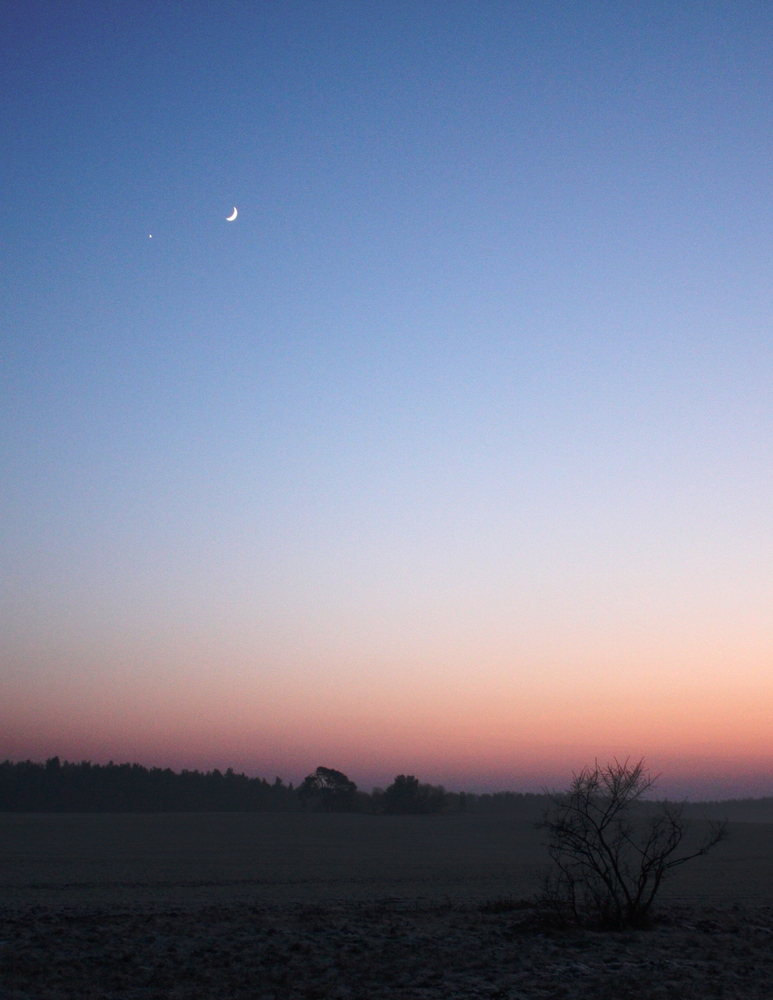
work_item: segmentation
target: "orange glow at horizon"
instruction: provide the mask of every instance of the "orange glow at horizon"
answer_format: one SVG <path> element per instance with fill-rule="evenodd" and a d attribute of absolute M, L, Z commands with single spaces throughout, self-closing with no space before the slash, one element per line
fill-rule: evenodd
<path fill-rule="evenodd" d="M 308 675 L 268 683 L 244 672 L 233 686 L 222 685 L 223 675 L 190 676 L 185 686 L 173 691 L 150 681 L 110 689 L 104 681 L 81 689 L 53 684 L 17 700 L 14 718 L 2 718 L 4 735 L 0 756 L 60 756 L 74 759 L 135 760 L 160 766 L 230 766 L 297 779 L 322 761 L 352 773 L 363 784 L 383 782 L 390 773 L 408 772 L 452 786 L 516 787 L 555 782 L 598 757 L 642 756 L 672 784 L 719 778 L 731 784 L 733 773 L 751 775 L 759 788 L 770 769 L 769 721 L 773 704 L 773 679 L 762 662 L 739 679 L 716 667 L 644 672 L 639 669 L 579 671 L 572 675 L 544 669 L 531 675 L 490 668 L 477 674 L 425 669 L 410 682 L 407 669 L 385 681 L 378 692 L 354 673 L 327 674 L 312 683 Z"/>

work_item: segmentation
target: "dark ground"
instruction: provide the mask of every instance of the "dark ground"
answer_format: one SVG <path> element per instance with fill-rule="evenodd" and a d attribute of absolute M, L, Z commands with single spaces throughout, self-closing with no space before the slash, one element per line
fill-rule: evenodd
<path fill-rule="evenodd" d="M 303 906 L 217 906 L 187 911 L 128 912 L 36 909 L 0 920 L 0 975 L 7 1000 L 59 1000 L 65 998 L 154 998 L 168 1000 L 212 998 L 279 998 L 314 1000 L 330 998 L 596 998 L 649 1000 L 724 997 L 748 1000 L 773 997 L 773 908 L 669 908 L 652 931 L 616 933 L 544 932 L 531 911 L 482 913 L 479 905 L 382 902 Z"/>
<path fill-rule="evenodd" d="M 526 819 L 484 817 L 230 816 L 0 816 L 0 996 L 2 1000 L 250 998 L 550 998 L 675 998 L 773 998 L 773 826 L 737 823 L 714 855 L 686 867 L 664 892 L 659 922 L 649 931 L 610 933 L 549 931 L 534 908 L 513 903 L 534 891 L 543 860 L 538 835 Z"/>

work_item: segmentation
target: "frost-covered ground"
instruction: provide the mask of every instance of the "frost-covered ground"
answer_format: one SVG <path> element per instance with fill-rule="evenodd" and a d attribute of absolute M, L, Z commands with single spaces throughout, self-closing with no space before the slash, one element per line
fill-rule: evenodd
<path fill-rule="evenodd" d="M 493 913 L 478 904 L 380 902 L 348 902 L 331 905 L 215 906 L 192 910 L 142 911 L 37 909 L 3 917 L 0 923 L 0 981 L 7 1000 L 58 1000 L 62 998 L 155 998 L 169 1000 L 220 998 L 441 998 L 637 998 L 690 998 L 770 998 L 773 994 L 773 907 L 667 908 L 654 928 L 645 932 L 606 933 L 545 931 L 529 907 Z"/>

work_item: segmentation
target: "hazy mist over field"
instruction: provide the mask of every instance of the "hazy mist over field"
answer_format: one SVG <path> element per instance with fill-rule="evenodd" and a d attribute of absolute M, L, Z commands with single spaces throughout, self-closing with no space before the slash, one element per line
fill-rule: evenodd
<path fill-rule="evenodd" d="M 11 2 L 0 5 L 0 234 L 0 490 L 0 760 L 61 758 L 236 771 L 297 782 L 318 765 L 339 768 L 366 790 L 406 773 L 455 790 L 539 790 L 595 759 L 645 757 L 664 795 L 714 798 L 773 794 L 773 517 L 773 134 L 773 6 L 753 3 L 385 2 Z"/>

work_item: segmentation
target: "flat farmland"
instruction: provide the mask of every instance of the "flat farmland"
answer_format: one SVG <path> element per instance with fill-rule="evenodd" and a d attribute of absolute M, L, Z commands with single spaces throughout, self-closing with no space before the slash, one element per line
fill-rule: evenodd
<path fill-rule="evenodd" d="M 531 819 L 474 815 L 381 817 L 360 815 L 248 814 L 4 814 L 0 814 L 0 884 L 5 905 L 193 905 L 235 902 L 318 902 L 327 900 L 422 899 L 482 900 L 501 896 L 528 897 L 535 892 L 548 857 Z M 699 903 L 766 902 L 773 899 L 773 824 L 733 823 L 730 838 L 707 857 L 687 864 L 663 890 L 664 898 Z"/>
<path fill-rule="evenodd" d="M 549 929 L 525 900 L 536 891 L 546 858 L 540 835 L 530 819 L 473 815 L 422 817 L 277 814 L 44 815 L 0 814 L 0 996 L 5 1000 L 61 1000 L 72 997 L 172 1000 L 261 997 L 267 1000 L 498 998 L 529 1000 L 546 997 L 669 1000 L 770 998 L 773 974 L 773 825 L 733 823 L 730 838 L 708 857 L 689 864 L 663 889 L 659 920 L 650 931 L 615 933 Z"/>
<path fill-rule="evenodd" d="M 223 814 L 75 815 L 5 814 L 0 817 L 0 883 L 7 903 L 54 905 L 62 903 L 128 905 L 164 902 L 173 905 L 236 902 L 317 902 L 328 900 L 483 898 L 507 894 L 519 897 L 533 893 L 546 856 L 531 821 L 469 816 L 381 817 L 359 815 L 275 814 Z"/>

